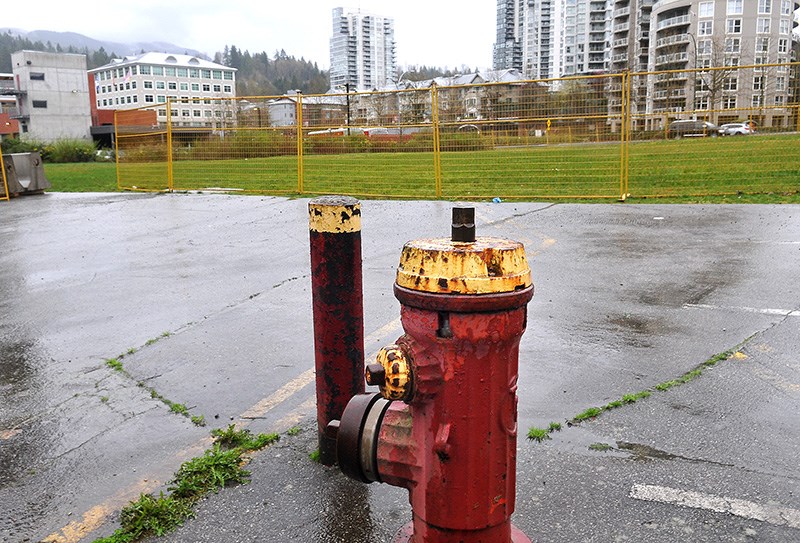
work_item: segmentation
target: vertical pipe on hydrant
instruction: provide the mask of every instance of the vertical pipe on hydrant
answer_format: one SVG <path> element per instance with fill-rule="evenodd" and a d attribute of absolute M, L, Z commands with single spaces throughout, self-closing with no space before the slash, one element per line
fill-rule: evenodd
<path fill-rule="evenodd" d="M 323 465 L 333 465 L 336 461 L 336 438 L 325 433 L 329 421 L 340 419 L 349 400 L 354 396 L 364 392 L 363 368 L 364 352 L 360 203 L 354 198 L 339 196 L 324 196 L 309 201 L 309 219 L 313 316 L 315 353 L 317 417 L 320 460 Z"/>
<path fill-rule="evenodd" d="M 331 425 L 338 433 L 338 464 L 348 476 L 366 482 L 378 481 L 408 489 L 413 512 L 412 521 L 399 531 L 393 543 L 530 543 L 530 539 L 510 523 L 515 507 L 517 415 L 517 390 L 519 343 L 527 323 L 527 305 L 534 293 L 523 244 L 511 240 L 475 236 L 474 209 L 455 208 L 453 213 L 452 238 L 414 240 L 404 245 L 393 292 L 401 304 L 401 319 L 405 334 L 380 352 L 376 362 L 366 367 L 367 383 L 380 386 L 380 394 L 354 396 L 339 422 Z"/>

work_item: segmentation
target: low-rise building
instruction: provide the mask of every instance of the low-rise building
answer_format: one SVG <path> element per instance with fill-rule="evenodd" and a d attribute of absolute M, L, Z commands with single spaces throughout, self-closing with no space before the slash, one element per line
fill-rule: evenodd
<path fill-rule="evenodd" d="M 108 64 L 89 71 L 94 93 L 92 109 L 98 119 L 103 115 L 102 111 L 133 109 L 148 107 L 155 109 L 157 121 L 161 124 L 167 123 L 167 105 L 169 101 L 172 127 L 212 127 L 224 124 L 226 116 L 231 115 L 231 99 L 236 98 L 235 69 L 189 55 L 150 52 L 113 60 Z"/>
<path fill-rule="evenodd" d="M 15 105 L 9 112 L 9 121 L 13 120 L 19 122 L 19 134 L 24 138 L 46 141 L 68 138 L 89 139 L 91 123 L 86 59 L 85 55 L 54 53 L 23 50 L 11 54 L 13 76 L 10 86 L 5 79 L 3 95 L 14 97 Z"/>

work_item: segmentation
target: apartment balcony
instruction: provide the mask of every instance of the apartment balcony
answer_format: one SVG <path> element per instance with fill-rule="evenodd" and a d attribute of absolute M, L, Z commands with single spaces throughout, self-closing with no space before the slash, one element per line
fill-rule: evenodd
<path fill-rule="evenodd" d="M 629 58 L 628 53 L 623 53 L 625 54 L 618 54 L 611 57 L 612 62 L 617 63 L 627 62 Z"/>
<path fill-rule="evenodd" d="M 5 82 L 0 85 L 0 95 L 11 96 L 22 96 L 28 93 L 26 91 L 17 89 L 13 84 L 13 82 Z"/>
<path fill-rule="evenodd" d="M 668 64 L 679 63 L 684 62 L 688 62 L 689 56 L 687 52 L 680 52 L 676 53 L 656 56 L 655 62 L 656 66 L 662 66 Z"/>
<path fill-rule="evenodd" d="M 613 13 L 614 17 L 620 17 L 629 16 L 631 12 L 631 10 L 629 6 L 624 8 L 616 9 Z"/>
<path fill-rule="evenodd" d="M 619 48 L 627 48 L 629 44 L 629 40 L 626 38 L 616 39 L 612 44 L 612 48 L 616 49 Z"/>
<path fill-rule="evenodd" d="M 662 84 L 666 82 L 685 81 L 688 79 L 688 72 L 671 72 L 673 73 L 658 74 L 655 79 L 656 84 Z"/>
<path fill-rule="evenodd" d="M 30 119 L 30 115 L 26 113 L 20 108 L 14 107 L 15 108 L 10 108 L 6 111 L 10 119 L 15 120 L 21 120 L 25 121 Z"/>
<path fill-rule="evenodd" d="M 682 15 L 680 16 L 673 17 L 657 22 L 657 30 L 659 31 L 668 28 L 682 26 L 690 24 L 690 15 Z"/>
<path fill-rule="evenodd" d="M 683 33 L 656 40 L 656 49 L 677 44 L 688 44 L 692 37 L 687 33 Z"/>
<path fill-rule="evenodd" d="M 624 23 L 618 23 L 613 25 L 613 32 L 627 32 L 630 28 L 630 23 L 626 22 Z"/>

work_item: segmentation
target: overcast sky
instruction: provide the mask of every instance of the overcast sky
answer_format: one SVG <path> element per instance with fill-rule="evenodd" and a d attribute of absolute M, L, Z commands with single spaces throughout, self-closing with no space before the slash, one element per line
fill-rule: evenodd
<path fill-rule="evenodd" d="M 331 10 L 339 5 L 394 18 L 397 59 L 399 65 L 413 64 L 457 68 L 464 64 L 472 68 L 490 67 L 496 20 L 496 0 L 467 1 L 461 0 L 373 0 L 342 2 L 323 0 L 200 0 L 169 2 L 161 0 L 138 0 L 131 2 L 100 2 L 44 0 L 32 11 L 19 2 L 13 2 L 1 11 L 0 26 L 31 30 L 72 31 L 97 39 L 121 42 L 164 41 L 199 50 L 211 56 L 228 44 L 254 52 L 266 51 L 271 55 L 281 47 L 289 54 L 316 62 L 323 68 L 329 68 L 329 39 L 332 33 Z"/>

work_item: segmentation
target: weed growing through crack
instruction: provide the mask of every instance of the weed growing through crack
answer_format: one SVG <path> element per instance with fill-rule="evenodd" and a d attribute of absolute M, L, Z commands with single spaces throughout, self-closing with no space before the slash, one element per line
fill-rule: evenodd
<path fill-rule="evenodd" d="M 222 444 L 218 439 L 203 455 L 183 463 L 168 487 L 166 496 L 162 491 L 158 497 L 148 494 L 142 494 L 138 500 L 123 508 L 120 515 L 121 527 L 108 537 L 95 540 L 95 543 L 130 543 L 149 536 L 161 536 L 173 530 L 194 515 L 193 507 L 202 497 L 210 492 L 217 492 L 226 486 L 248 482 L 249 472 L 242 468 L 242 464 L 246 461 L 245 454 L 262 448 L 278 440 L 278 434 L 260 434 L 253 437 L 248 430 L 236 430 L 232 425 L 225 431 L 221 431 L 226 437 L 228 443 Z M 240 443 L 231 447 L 229 443 Z"/>
<path fill-rule="evenodd" d="M 120 372 L 124 372 L 124 369 L 122 363 L 116 358 L 110 358 L 112 359 L 107 359 L 105 362 L 108 367 L 116 371 Z"/>
<path fill-rule="evenodd" d="M 191 416 L 190 418 L 191 422 L 197 426 L 203 427 L 206 426 L 206 423 L 203 415 L 197 415 L 195 416 Z"/>
<path fill-rule="evenodd" d="M 606 443 L 594 443 L 588 446 L 589 450 L 597 451 L 601 452 L 605 452 L 614 448 L 610 445 Z"/>
<path fill-rule="evenodd" d="M 548 427 L 548 431 L 551 433 L 555 431 L 561 431 L 562 427 L 563 426 L 559 423 L 555 422 L 551 422 Z"/>
<path fill-rule="evenodd" d="M 531 427 L 528 432 L 527 437 L 529 440 L 533 440 L 541 443 L 542 441 L 551 439 L 548 429 L 546 429 L 535 427 Z"/>
<path fill-rule="evenodd" d="M 302 431 L 302 428 L 298 426 L 293 426 L 295 427 L 290 428 L 286 431 L 287 435 L 291 436 L 295 436 L 299 435 Z"/>
<path fill-rule="evenodd" d="M 591 407 L 580 413 L 574 417 L 574 420 L 579 422 L 590 419 L 596 417 L 602 413 L 603 408 L 597 407 Z"/>
<path fill-rule="evenodd" d="M 309 456 L 310 460 L 314 461 L 312 462 L 320 463 L 320 453 L 319 449 L 317 449 L 310 453 Z"/>

